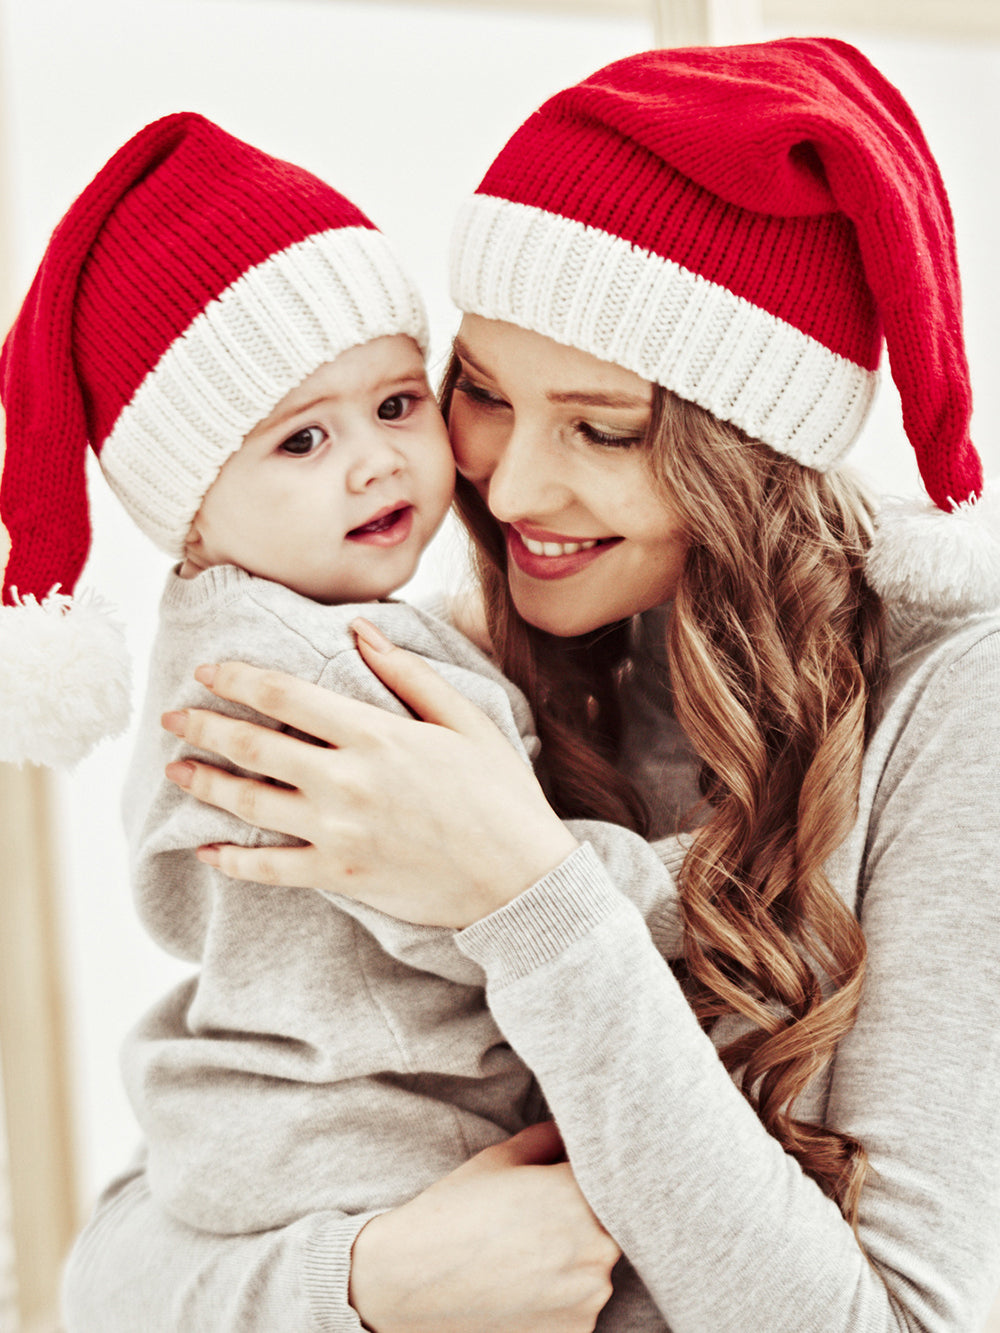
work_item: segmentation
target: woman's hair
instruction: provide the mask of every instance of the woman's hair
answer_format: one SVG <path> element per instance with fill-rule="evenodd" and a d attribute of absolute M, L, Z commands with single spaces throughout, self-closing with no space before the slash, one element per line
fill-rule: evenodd
<path fill-rule="evenodd" d="M 691 843 L 678 881 L 684 916 L 684 958 L 673 965 L 705 1030 L 734 1015 L 746 1020 L 719 1053 L 767 1129 L 855 1222 L 866 1167 L 864 1147 L 851 1137 L 795 1118 L 795 1103 L 855 1021 L 866 948 L 860 925 L 825 876 L 823 865 L 854 824 L 864 748 L 875 720 L 884 674 L 882 606 L 863 578 L 871 511 L 858 485 L 841 476 L 815 473 L 656 385 L 647 447 L 651 480 L 677 517 L 689 545 L 670 620 L 666 646 L 675 714 L 699 758 L 702 802 L 691 814 Z M 621 624 L 579 639 L 559 639 L 522 622 L 510 601 L 503 533 L 474 489 L 460 478 L 456 506 L 470 534 L 490 632 L 500 666 L 528 696 L 542 743 L 539 778 L 560 816 L 603 818 L 649 833 L 644 802 L 615 764 L 622 730 L 618 691 L 629 672 L 627 626 Z M 457 374 L 454 358 L 441 388 L 446 416 Z"/>

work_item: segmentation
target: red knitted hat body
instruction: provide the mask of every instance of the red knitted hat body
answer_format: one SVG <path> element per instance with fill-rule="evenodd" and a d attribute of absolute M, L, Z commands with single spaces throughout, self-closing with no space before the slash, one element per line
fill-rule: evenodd
<path fill-rule="evenodd" d="M 86 387 L 88 434 L 97 452 L 121 410 L 165 351 L 211 301 L 245 272 L 276 252 L 326 229 L 375 226 L 351 201 L 302 168 L 271 157 L 219 130 L 211 121 L 185 113 L 174 119 L 175 141 L 164 145 L 168 152 L 119 197 L 92 245 L 81 273 L 76 297 L 73 339 L 78 377 Z M 141 263 L 136 260 L 136 243 L 142 244 Z"/>
<path fill-rule="evenodd" d="M 642 250 L 684 266 L 804 331 L 835 352 L 874 370 L 881 352 L 881 325 L 863 273 L 855 232 L 845 217 L 828 208 L 821 214 L 785 217 L 745 210 L 697 184 L 642 144 L 602 122 L 595 123 L 576 113 L 569 93 L 546 106 L 516 133 L 480 184 L 479 192 L 559 214 L 627 241 Z M 801 259 L 814 255 L 816 264 L 806 268 Z"/>
<path fill-rule="evenodd" d="M 940 173 L 912 112 L 895 88 L 856 49 L 831 39 L 788 39 L 751 46 L 652 51 L 616 62 L 548 100 L 514 135 L 491 166 L 459 221 L 453 253 L 453 294 L 461 309 L 522 324 L 651 378 L 807 464 L 824 469 L 836 463 L 858 434 L 870 401 L 883 331 L 909 437 L 928 493 L 946 511 L 982 492 L 982 466 L 968 436 L 972 397 L 961 329 L 961 297 L 951 213 Z"/>

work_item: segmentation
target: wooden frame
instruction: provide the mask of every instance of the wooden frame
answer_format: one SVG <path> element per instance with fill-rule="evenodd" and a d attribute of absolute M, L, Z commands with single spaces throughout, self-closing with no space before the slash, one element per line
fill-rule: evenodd
<path fill-rule="evenodd" d="M 653 0 L 650 5 L 655 44 L 662 47 L 708 44 L 722 44 L 756 40 L 759 36 L 763 19 L 763 0 Z"/>
<path fill-rule="evenodd" d="M 721 40 L 741 40 L 739 33 L 745 30 L 747 8 L 758 8 L 761 21 L 771 26 L 794 23 L 798 30 L 808 26 L 820 34 L 834 27 L 855 27 L 862 30 L 969 41 L 988 39 L 1000 40 L 1000 4 L 992 0 L 780 0 L 434 0 L 438 4 L 503 9 L 521 9 L 581 15 L 651 15 L 658 31 L 679 36 L 670 43 L 713 40 L 703 34 L 719 29 L 738 34 Z"/>
<path fill-rule="evenodd" d="M 70 1110 L 54 872 L 51 857 L 51 795 L 48 775 L 40 769 L 0 765 L 0 808 L 3 812 L 0 852 L 0 1056 L 2 1063 L 11 1215 L 21 1333 L 41 1333 L 56 1326 L 60 1269 L 78 1224 Z"/>

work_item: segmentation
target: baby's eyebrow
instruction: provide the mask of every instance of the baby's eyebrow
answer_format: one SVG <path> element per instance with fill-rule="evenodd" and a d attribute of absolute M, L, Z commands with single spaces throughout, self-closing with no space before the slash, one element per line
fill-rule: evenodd
<path fill-rule="evenodd" d="M 272 416 L 255 428 L 271 430 L 279 428 L 288 420 L 308 412 L 325 403 L 339 399 L 342 395 L 336 392 L 328 391 L 300 404 L 292 404 L 279 415 Z M 375 393 L 383 391 L 388 385 L 399 386 L 413 382 L 426 380 L 426 371 L 422 363 L 409 368 L 386 374 L 370 386 L 370 391 Z"/>
<path fill-rule="evenodd" d="M 386 374 L 373 386 L 377 390 L 388 384 L 397 384 L 426 379 L 427 375 L 425 366 L 421 363 L 405 369 Z"/>
<path fill-rule="evenodd" d="M 274 418 L 275 425 L 288 418 L 297 415 L 302 412 L 310 410 L 331 398 L 337 396 L 326 393 L 318 396 L 304 403 L 292 406 L 280 415 L 282 416 Z"/>
<path fill-rule="evenodd" d="M 330 398 L 330 394 L 323 394 L 303 404 L 290 406 L 279 414 L 273 414 L 258 424 L 250 434 L 255 438 L 263 432 L 269 432 L 279 429 L 290 419 L 311 410 Z"/>

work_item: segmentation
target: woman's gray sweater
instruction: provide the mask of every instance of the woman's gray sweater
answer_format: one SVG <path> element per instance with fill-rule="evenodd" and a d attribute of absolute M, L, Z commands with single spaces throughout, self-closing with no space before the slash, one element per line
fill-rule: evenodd
<path fill-rule="evenodd" d="M 723 1068 L 663 958 L 677 952 L 676 913 L 662 901 L 652 933 L 646 919 L 657 867 L 637 893 L 627 861 L 587 842 L 519 899 L 453 937 L 457 956 L 482 971 L 491 1015 L 521 1062 L 533 1070 L 564 1137 L 577 1178 L 595 1210 L 633 1263 L 662 1313 L 662 1322 L 641 1323 L 609 1307 L 600 1328 L 668 1327 L 675 1333 L 873 1333 L 884 1330 L 977 1333 L 1000 1282 L 1000 914 L 995 866 L 1000 833 L 1000 617 L 933 624 L 897 609 L 891 613 L 892 675 L 881 721 L 866 753 L 856 826 L 827 867 L 833 883 L 860 916 L 870 959 L 858 1020 L 801 1109 L 863 1141 L 872 1165 L 856 1238 L 835 1207 L 766 1132 Z M 366 1217 L 320 1208 L 256 1234 L 210 1235 L 173 1218 L 154 1198 L 141 1160 L 110 1185 L 73 1253 L 66 1278 L 69 1333 L 116 1333 L 127 1330 L 233 1333 L 360 1329 L 346 1299 L 350 1243 Z M 628 750 L 631 770 L 655 803 L 663 835 L 694 794 L 694 761 L 672 715 L 662 653 L 662 613 L 649 613 L 638 626 L 637 669 L 629 697 Z M 335 1134 L 309 1140 L 317 1155 L 336 1150 Z M 681 852 L 667 840 L 661 858 L 676 870 Z"/>

